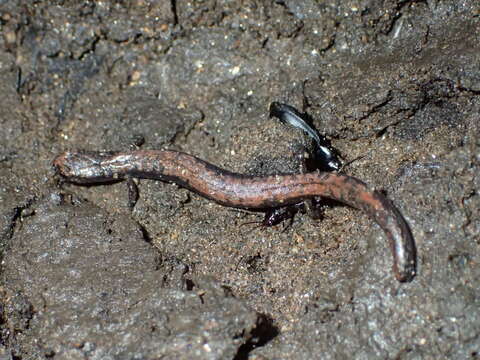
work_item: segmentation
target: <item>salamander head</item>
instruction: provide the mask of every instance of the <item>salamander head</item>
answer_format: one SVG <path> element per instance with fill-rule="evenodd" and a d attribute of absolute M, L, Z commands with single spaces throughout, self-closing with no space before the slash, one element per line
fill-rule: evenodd
<path fill-rule="evenodd" d="M 80 184 L 86 184 L 110 181 L 112 180 L 101 165 L 101 163 L 110 153 L 88 152 L 65 152 L 57 157 L 53 162 L 53 165 L 56 172 L 58 174 L 67 181 Z"/>

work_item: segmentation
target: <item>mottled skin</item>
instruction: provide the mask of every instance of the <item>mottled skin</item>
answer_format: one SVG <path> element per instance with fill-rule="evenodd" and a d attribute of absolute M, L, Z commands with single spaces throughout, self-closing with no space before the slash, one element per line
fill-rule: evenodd
<path fill-rule="evenodd" d="M 269 209 L 297 203 L 302 200 L 318 196 L 325 197 L 336 200 L 363 211 L 379 224 L 386 234 L 392 249 L 394 259 L 393 268 L 397 281 L 411 281 L 415 275 L 416 267 L 416 251 L 413 237 L 405 220 L 399 211 L 387 198 L 358 179 L 343 174 L 317 172 L 304 174 L 257 177 L 233 173 L 215 166 L 188 154 L 172 151 L 145 150 L 120 153 L 104 152 L 67 152 L 57 157 L 53 163 L 58 173 L 68 181 L 79 184 L 92 184 L 120 180 L 132 177 L 154 179 L 175 183 L 225 206 L 252 209 Z"/>

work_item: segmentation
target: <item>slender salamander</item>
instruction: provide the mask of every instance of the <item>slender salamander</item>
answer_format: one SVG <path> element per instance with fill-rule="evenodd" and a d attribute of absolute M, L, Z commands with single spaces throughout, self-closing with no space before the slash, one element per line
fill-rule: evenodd
<path fill-rule="evenodd" d="M 234 173 L 217 167 L 196 157 L 176 151 L 141 150 L 128 152 L 67 152 L 60 155 L 53 162 L 55 169 L 66 181 L 79 184 L 88 184 L 103 183 L 132 178 L 144 178 L 172 182 L 197 193 L 202 196 L 225 206 L 250 209 L 266 209 L 277 208 L 317 196 L 327 197 L 361 210 L 371 217 L 384 231 L 389 241 L 393 254 L 393 270 L 397 280 L 403 282 L 412 280 L 416 272 L 416 250 L 414 240 L 408 225 L 400 212 L 386 197 L 363 182 L 353 177 L 338 173 L 318 172 L 290 175 L 258 177 Z"/>

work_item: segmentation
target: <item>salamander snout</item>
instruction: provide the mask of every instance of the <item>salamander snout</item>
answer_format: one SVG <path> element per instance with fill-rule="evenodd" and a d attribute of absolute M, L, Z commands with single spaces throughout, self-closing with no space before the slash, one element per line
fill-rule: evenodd
<path fill-rule="evenodd" d="M 60 175 L 64 177 L 69 177 L 72 172 L 71 168 L 69 165 L 69 157 L 70 153 L 66 152 L 58 156 L 54 159 L 53 164 L 54 169 L 58 175 Z"/>
<path fill-rule="evenodd" d="M 57 174 L 58 174 L 68 181 L 82 184 L 100 182 L 104 180 L 105 175 L 103 170 L 99 163 L 98 154 L 91 152 L 92 153 L 86 152 L 65 152 L 54 159 L 53 166 Z"/>

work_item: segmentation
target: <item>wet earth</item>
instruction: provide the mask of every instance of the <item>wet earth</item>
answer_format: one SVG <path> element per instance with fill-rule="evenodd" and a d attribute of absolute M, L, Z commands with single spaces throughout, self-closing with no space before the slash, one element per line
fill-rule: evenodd
<path fill-rule="evenodd" d="M 471 0 L 301 1 L 150 1 L 0 1 L 0 246 L 1 250 L 0 359 L 465 359 L 480 359 L 480 3 Z M 147 180 L 138 181 L 140 197 L 133 210 L 129 209 L 126 183 L 82 187 L 61 182 L 52 169 L 52 161 L 61 151 L 82 149 L 95 150 L 169 149 L 185 151 L 231 171 L 259 175 L 300 172 L 297 154 L 312 144 L 302 132 L 267 116 L 271 101 L 285 102 L 308 114 L 316 128 L 325 134 L 342 159 L 344 173 L 357 177 L 386 194 L 402 212 L 410 225 L 418 251 L 417 277 L 403 284 L 393 277 L 391 253 L 382 230 L 363 213 L 337 203 L 324 202 L 321 220 L 299 213 L 289 227 L 288 222 L 269 228 L 258 226 L 263 214 L 220 206 L 176 185 Z"/>

